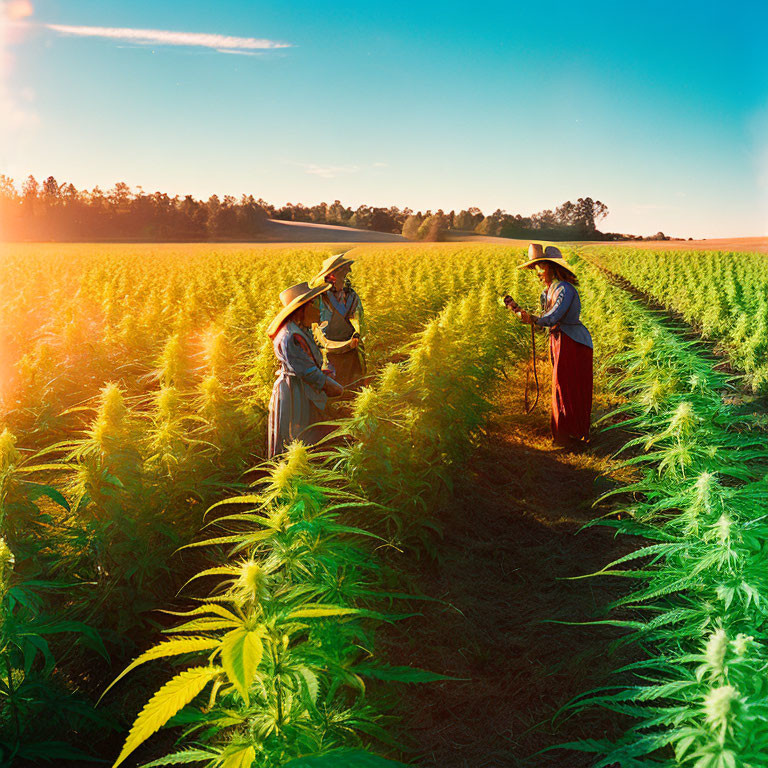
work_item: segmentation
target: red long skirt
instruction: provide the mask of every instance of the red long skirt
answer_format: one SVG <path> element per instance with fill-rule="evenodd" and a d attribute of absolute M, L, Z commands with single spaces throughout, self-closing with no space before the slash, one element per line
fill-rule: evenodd
<path fill-rule="evenodd" d="M 589 435 L 593 388 L 593 349 L 575 341 L 561 331 L 557 330 L 550 333 L 550 354 L 552 365 L 551 433 L 556 442 L 566 442 L 570 439 L 587 439 Z"/>

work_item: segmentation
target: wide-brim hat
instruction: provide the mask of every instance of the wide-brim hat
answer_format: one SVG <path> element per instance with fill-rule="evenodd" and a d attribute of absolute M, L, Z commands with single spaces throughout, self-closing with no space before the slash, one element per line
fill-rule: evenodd
<path fill-rule="evenodd" d="M 519 268 L 533 268 L 539 263 L 547 261 L 557 265 L 565 269 L 575 276 L 576 272 L 575 268 L 564 258 L 558 248 L 550 245 L 543 249 L 541 245 L 537 243 L 533 243 L 529 245 L 528 254 L 528 261 L 520 265 Z"/>
<path fill-rule="evenodd" d="M 345 265 L 354 263 L 354 259 L 348 256 L 349 251 L 327 257 L 322 264 L 320 271 L 310 281 L 312 284 L 323 281 L 325 277 L 337 269 Z"/>
<path fill-rule="evenodd" d="M 331 286 L 328 284 L 324 284 L 311 288 L 307 282 L 302 282 L 286 289 L 280 293 L 279 298 L 283 307 L 269 324 L 267 332 L 270 337 L 274 337 L 287 318 L 296 310 L 305 304 L 311 301 L 319 295 L 329 290 Z"/>

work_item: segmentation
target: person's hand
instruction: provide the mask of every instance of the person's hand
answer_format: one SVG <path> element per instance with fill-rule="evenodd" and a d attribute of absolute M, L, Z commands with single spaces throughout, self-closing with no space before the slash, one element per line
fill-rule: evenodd
<path fill-rule="evenodd" d="M 330 397 L 338 397 L 342 395 L 344 391 L 344 387 L 330 377 L 326 377 L 326 381 L 323 389 L 326 394 Z"/>
<path fill-rule="evenodd" d="M 532 316 L 526 311 L 521 309 L 518 314 L 522 322 L 526 324 L 532 324 L 533 320 Z"/>
<path fill-rule="evenodd" d="M 350 349 L 356 349 L 359 345 L 359 337 L 353 337 L 350 342 Z"/>

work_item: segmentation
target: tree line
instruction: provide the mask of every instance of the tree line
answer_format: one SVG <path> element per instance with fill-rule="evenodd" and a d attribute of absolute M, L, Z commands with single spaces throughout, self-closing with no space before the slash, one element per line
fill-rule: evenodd
<path fill-rule="evenodd" d="M 72 183 L 60 184 L 52 176 L 39 183 L 30 175 L 18 191 L 10 178 L 0 174 L 0 223 L 5 240 L 62 240 L 83 241 L 113 239 L 141 239 L 161 241 L 231 239 L 250 239 L 258 236 L 263 230 L 267 215 L 263 207 L 251 195 L 238 198 L 212 196 L 205 202 L 197 200 L 191 195 L 172 197 L 162 192 L 146 193 L 140 189 L 135 191 L 121 181 L 106 193 L 96 186 L 93 190 L 78 190 Z"/>
<path fill-rule="evenodd" d="M 269 219 L 335 225 L 399 234 L 414 240 L 441 241 L 450 230 L 502 237 L 548 240 L 597 240 L 626 239 L 634 236 L 599 232 L 596 224 L 609 213 L 606 204 L 588 197 L 528 216 L 508 213 L 500 209 L 486 215 L 477 207 L 456 211 L 415 211 L 409 208 L 362 206 L 353 209 L 337 200 L 312 206 L 291 203 L 278 207 L 252 195 L 211 197 L 204 201 L 190 195 L 174 196 L 159 192 L 148 193 L 119 182 L 106 192 L 97 187 L 91 190 L 78 190 L 72 183 L 59 183 L 52 175 L 40 183 L 31 175 L 17 188 L 12 179 L 0 173 L 0 231 L 4 240 L 59 240 L 84 241 L 113 239 L 165 241 L 262 240 Z M 661 233 L 653 239 L 666 237 Z"/>

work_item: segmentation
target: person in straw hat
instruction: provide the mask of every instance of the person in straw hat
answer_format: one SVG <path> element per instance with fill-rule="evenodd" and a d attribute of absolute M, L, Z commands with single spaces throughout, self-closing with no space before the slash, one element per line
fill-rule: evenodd
<path fill-rule="evenodd" d="M 551 430 L 554 441 L 558 444 L 569 446 L 588 441 L 593 389 L 593 347 L 591 335 L 580 319 L 581 302 L 577 288 L 578 281 L 574 267 L 565 260 L 557 247 L 549 245 L 544 250 L 540 244 L 530 244 L 528 252 L 528 259 L 520 268 L 536 270 L 544 288 L 540 297 L 542 313 L 538 316 L 520 309 L 516 312 L 523 322 L 550 329 L 550 358 L 552 363 Z"/>
<path fill-rule="evenodd" d="M 354 260 L 345 252 L 328 257 L 323 263 L 319 272 L 312 280 L 312 284 L 323 284 L 331 289 L 321 295 L 320 314 L 321 322 L 316 331 L 316 340 L 325 349 L 329 366 L 334 373 L 334 378 L 346 388 L 360 383 L 366 372 L 365 356 L 361 336 L 361 326 L 363 318 L 361 300 L 349 281 L 349 274 Z"/>
<path fill-rule="evenodd" d="M 289 443 L 298 438 L 310 446 L 321 437 L 321 431 L 310 427 L 320 420 L 328 398 L 341 395 L 344 388 L 322 370 L 322 354 L 313 337 L 311 327 L 321 320 L 316 300 L 330 289 L 330 285 L 322 285 L 312 288 L 304 281 L 285 290 L 279 296 L 282 308 L 268 326 L 267 332 L 272 340 L 275 354 L 280 364 L 269 405 L 268 444 L 268 458 L 284 451 Z"/>

